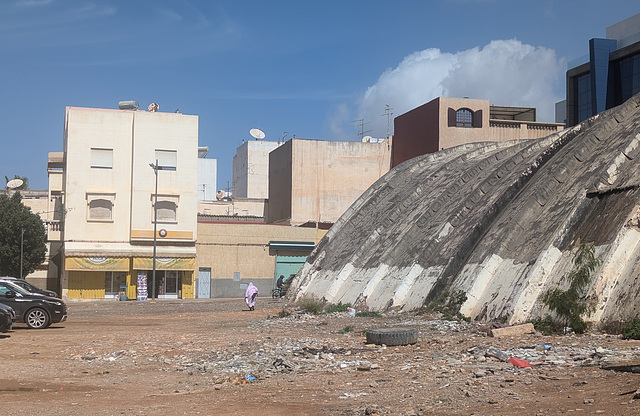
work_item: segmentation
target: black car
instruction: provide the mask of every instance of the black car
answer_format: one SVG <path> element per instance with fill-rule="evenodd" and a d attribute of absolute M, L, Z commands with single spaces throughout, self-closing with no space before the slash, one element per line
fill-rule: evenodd
<path fill-rule="evenodd" d="M 0 277 L 0 281 L 9 281 L 21 287 L 27 291 L 33 293 L 57 298 L 58 296 L 56 292 L 49 290 L 39 288 L 35 286 L 23 279 L 19 279 L 14 277 L 3 276 Z"/>
<path fill-rule="evenodd" d="M 11 330 L 16 319 L 15 311 L 11 307 L 4 304 L 0 303 L 0 333 L 9 332 L 7 331 Z"/>
<path fill-rule="evenodd" d="M 10 282 L 6 281 L 0 281 L 0 301 L 14 309 L 16 314 L 16 321 L 26 323 L 29 328 L 40 329 L 45 328 L 54 323 L 64 322 L 67 317 L 67 309 L 65 303 L 60 299 L 41 295 L 33 294 Z"/>

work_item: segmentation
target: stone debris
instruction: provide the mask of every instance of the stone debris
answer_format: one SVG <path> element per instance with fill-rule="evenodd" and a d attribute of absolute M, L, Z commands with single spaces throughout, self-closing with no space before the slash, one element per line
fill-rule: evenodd
<path fill-rule="evenodd" d="M 508 361 L 523 363 L 538 368 L 588 366 L 615 369 L 612 364 L 633 361 L 640 363 L 640 347 L 625 350 L 603 347 L 611 336 L 591 335 L 591 346 L 586 347 L 573 343 L 536 343 L 521 345 L 518 337 L 499 339 L 487 337 L 478 323 L 437 320 L 416 316 L 400 321 L 400 325 L 410 325 L 419 329 L 419 342 L 413 346 L 390 347 L 365 344 L 363 332 L 350 332 L 331 342 L 317 338 L 305 337 L 296 339 L 267 337 L 220 348 L 203 347 L 196 344 L 176 355 L 155 353 L 149 356 L 135 350 L 122 350 L 98 354 L 91 348 L 73 357 L 90 365 L 99 363 L 129 361 L 135 364 L 144 360 L 164 364 L 175 371 L 214 375 L 217 384 L 242 384 L 233 377 L 255 376 L 258 380 L 286 373 L 332 372 L 349 371 L 367 372 L 390 367 L 406 373 L 429 371 L 435 373 L 435 378 L 450 379 L 454 374 L 464 377 L 471 375 L 473 379 L 482 379 L 509 371 L 528 371 Z M 326 316 L 297 313 L 285 318 L 274 318 L 255 321 L 251 328 L 258 333 L 260 329 L 276 325 L 297 326 L 321 325 Z M 413 348 L 415 358 L 408 362 L 393 360 L 394 352 L 399 348 Z M 458 343 L 472 341 L 473 346 L 461 349 L 450 348 Z M 178 342 L 174 347 L 182 347 L 188 342 Z"/>
<path fill-rule="evenodd" d="M 400 314 L 373 319 L 352 318 L 340 313 L 320 315 L 294 313 L 283 318 L 270 317 L 258 319 L 237 330 L 236 341 L 213 343 L 194 337 L 173 338 L 149 340 L 144 337 L 134 343 L 136 348 L 105 350 L 101 341 L 67 347 L 66 353 L 80 365 L 84 373 L 126 373 L 142 366 L 152 366 L 156 371 L 177 373 L 194 379 L 188 386 L 207 386 L 215 392 L 258 385 L 274 385 L 285 391 L 290 383 L 322 377 L 339 376 L 327 381 L 321 392 L 333 391 L 333 398 L 359 407 L 355 414 L 394 414 L 394 409 L 373 405 L 373 397 L 397 385 L 401 392 L 402 414 L 437 414 L 453 402 L 470 401 L 496 406 L 523 401 L 523 389 L 543 381 L 571 386 L 580 406 L 598 410 L 602 404 L 592 392 L 576 393 L 596 386 L 598 377 L 607 377 L 605 367 L 640 362 L 640 347 L 634 343 L 619 343 L 619 337 L 600 334 L 549 337 L 529 333 L 508 337 L 491 337 L 481 323 L 435 319 L 432 315 Z M 418 331 L 418 343 L 406 346 L 390 346 L 367 344 L 365 334 L 368 328 L 386 326 L 390 323 L 394 326 L 410 326 Z M 637 391 L 626 388 L 627 393 L 622 399 L 631 403 L 640 396 Z M 577 374 L 586 368 L 601 375 L 589 380 Z M 354 330 L 340 334 L 336 329 L 344 327 L 347 321 Z M 424 396 L 425 391 L 438 392 L 426 404 Z M 182 385 L 175 390 L 176 394 L 188 394 L 190 390 Z M 526 363 L 532 367 L 519 366 L 514 363 Z M 412 403 L 423 403 L 413 409 Z"/>
<path fill-rule="evenodd" d="M 526 323 L 524 324 L 516 325 L 499 328 L 495 328 L 491 330 L 491 337 L 498 337 L 517 336 L 525 334 L 531 334 L 535 333 L 534 325 L 530 323 Z"/>

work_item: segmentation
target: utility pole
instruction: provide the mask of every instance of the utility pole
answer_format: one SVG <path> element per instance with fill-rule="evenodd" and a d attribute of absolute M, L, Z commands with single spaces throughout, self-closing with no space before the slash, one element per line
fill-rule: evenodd
<path fill-rule="evenodd" d="M 22 280 L 23 276 L 23 244 L 25 228 L 21 228 L 21 242 L 20 261 L 20 277 Z"/>
<path fill-rule="evenodd" d="M 158 189 L 158 170 L 163 170 L 163 166 L 158 166 L 158 160 L 157 158 L 155 164 L 152 163 L 148 165 L 154 170 L 155 178 L 154 206 L 153 247 L 153 257 L 152 280 L 152 300 L 155 300 L 156 296 L 156 265 L 157 243 L 157 211 Z"/>

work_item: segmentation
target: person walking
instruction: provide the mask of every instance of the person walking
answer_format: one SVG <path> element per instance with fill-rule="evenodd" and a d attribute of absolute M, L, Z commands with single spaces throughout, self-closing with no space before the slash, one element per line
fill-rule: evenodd
<path fill-rule="evenodd" d="M 248 306 L 250 311 L 252 311 L 255 309 L 256 299 L 258 295 L 258 289 L 251 281 L 247 287 L 245 294 L 245 302 L 246 302 Z"/>

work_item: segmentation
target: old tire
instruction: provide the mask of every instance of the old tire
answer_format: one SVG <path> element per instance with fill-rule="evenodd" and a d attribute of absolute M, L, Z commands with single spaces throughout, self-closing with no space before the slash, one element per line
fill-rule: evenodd
<path fill-rule="evenodd" d="M 368 330 L 366 334 L 366 339 L 367 343 L 372 344 L 392 346 L 415 344 L 418 340 L 418 331 L 414 328 L 394 327 L 396 328 L 383 328 Z"/>
<path fill-rule="evenodd" d="M 25 322 L 29 328 L 36 329 L 40 329 L 47 328 L 50 324 L 50 319 L 48 313 L 44 309 L 36 307 L 28 311 L 25 316 Z"/>

